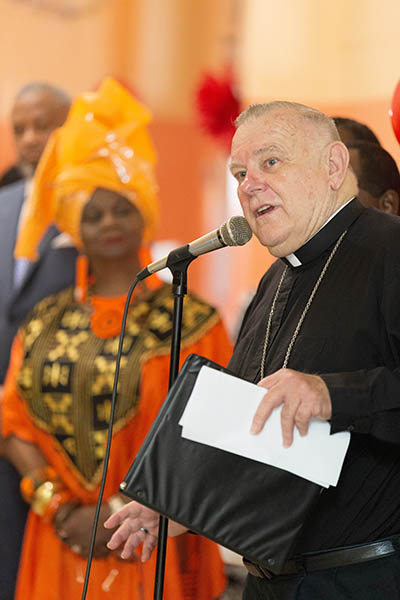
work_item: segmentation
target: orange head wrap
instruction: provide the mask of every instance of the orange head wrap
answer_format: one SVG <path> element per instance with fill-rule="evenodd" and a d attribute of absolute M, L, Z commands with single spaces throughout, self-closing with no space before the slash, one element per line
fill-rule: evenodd
<path fill-rule="evenodd" d="M 108 188 L 128 198 L 140 211 L 145 224 L 144 242 L 148 242 L 153 234 L 158 218 L 157 188 L 153 168 L 157 158 L 146 127 L 151 120 L 151 113 L 143 106 L 122 86 L 111 78 L 106 78 L 97 92 L 84 93 L 74 101 L 65 124 L 53 133 L 49 140 L 36 171 L 32 192 L 28 199 L 15 250 L 16 257 L 37 259 L 37 249 L 43 235 L 52 223 L 72 237 L 77 246 L 81 248 L 80 225 L 82 209 L 96 188 Z"/>

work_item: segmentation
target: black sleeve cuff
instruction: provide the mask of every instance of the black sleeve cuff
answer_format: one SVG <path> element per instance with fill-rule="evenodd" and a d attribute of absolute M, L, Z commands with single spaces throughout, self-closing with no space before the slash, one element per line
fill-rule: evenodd
<path fill-rule="evenodd" d="M 326 384 L 330 393 L 332 406 L 332 415 L 330 420 L 331 426 L 331 434 L 343 431 L 348 431 L 360 433 L 369 433 L 371 426 L 371 418 L 372 410 L 369 392 L 365 377 L 360 371 L 355 373 L 336 373 L 319 375 Z"/>

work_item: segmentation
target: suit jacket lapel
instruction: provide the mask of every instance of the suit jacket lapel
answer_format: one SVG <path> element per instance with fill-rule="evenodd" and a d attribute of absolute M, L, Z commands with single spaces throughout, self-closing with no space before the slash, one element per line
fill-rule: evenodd
<path fill-rule="evenodd" d="M 0 221 L 6 225 L 1 228 L 0 243 L 0 249 L 2 276 L 1 275 L 2 297 L 8 298 L 12 295 L 14 275 L 14 260 L 13 251 L 15 246 L 17 230 L 21 208 L 24 200 L 24 186 L 21 184 L 18 189 L 7 198 L 1 199 L 0 206 Z"/>
<path fill-rule="evenodd" d="M 41 241 L 38 248 L 38 253 L 39 257 L 36 261 L 32 261 L 27 268 L 24 278 L 20 286 L 13 293 L 13 301 L 16 302 L 20 294 L 23 293 L 24 289 L 30 280 L 34 275 L 40 264 L 41 258 L 47 251 L 51 246 L 52 241 L 59 233 L 57 229 L 52 225 L 47 231 Z"/>

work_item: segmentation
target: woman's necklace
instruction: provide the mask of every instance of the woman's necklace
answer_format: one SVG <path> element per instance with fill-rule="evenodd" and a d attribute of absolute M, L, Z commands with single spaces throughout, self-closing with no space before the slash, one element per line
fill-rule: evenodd
<path fill-rule="evenodd" d="M 333 258 L 343 239 L 347 232 L 346 229 L 340 236 L 326 261 L 310 295 L 305 307 L 300 317 L 287 349 L 282 368 L 287 368 L 288 361 L 295 342 L 301 327 L 319 287 Z M 263 348 L 260 371 L 260 380 L 264 378 L 265 366 L 268 345 L 269 341 L 272 318 L 274 313 L 275 307 L 280 291 L 282 285 L 288 270 L 288 266 L 286 266 L 283 272 L 273 299 L 269 314 Z"/>
<path fill-rule="evenodd" d="M 120 334 L 127 295 L 126 293 L 116 297 L 97 296 L 89 286 L 86 303 L 87 309 L 90 314 L 91 329 L 95 336 L 104 339 L 115 337 Z M 144 301 L 153 293 L 144 285 L 139 285 L 137 289 L 133 293 L 130 304 L 134 304 L 139 298 Z"/>

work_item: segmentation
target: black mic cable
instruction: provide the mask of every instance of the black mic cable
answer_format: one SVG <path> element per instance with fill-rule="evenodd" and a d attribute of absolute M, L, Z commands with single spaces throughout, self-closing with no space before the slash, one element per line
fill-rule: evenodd
<path fill-rule="evenodd" d="M 99 518 L 106 480 L 108 468 L 111 447 L 115 410 L 117 399 L 117 391 L 121 359 L 127 318 L 132 294 L 140 279 L 136 278 L 134 282 L 129 289 L 125 304 L 122 322 L 114 377 L 111 408 L 106 447 L 103 470 L 101 482 L 93 523 L 90 546 L 87 562 L 84 583 L 81 600 L 85 600 L 87 596 L 87 592 L 91 567 L 94 551 L 95 542 Z"/>

